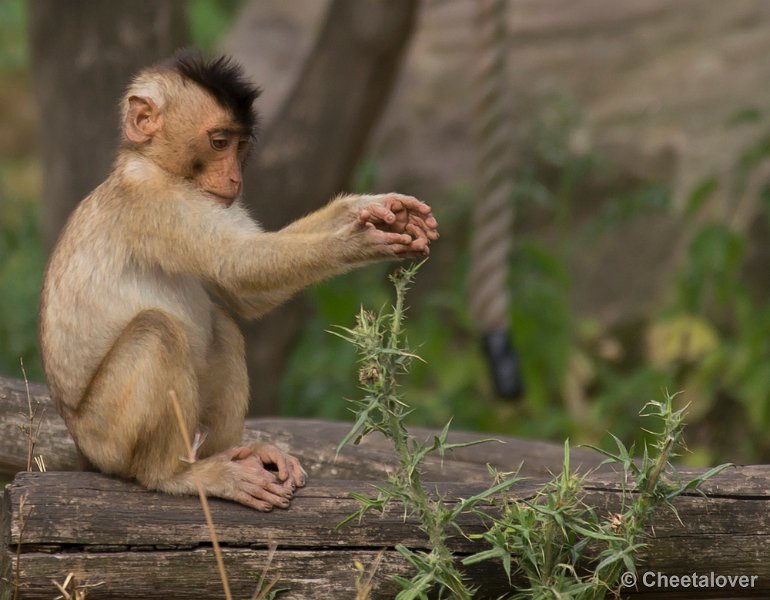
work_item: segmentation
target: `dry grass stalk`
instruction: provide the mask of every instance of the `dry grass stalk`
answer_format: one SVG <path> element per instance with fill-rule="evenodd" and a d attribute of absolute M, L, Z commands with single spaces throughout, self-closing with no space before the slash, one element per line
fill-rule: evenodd
<path fill-rule="evenodd" d="M 61 594 L 53 600 L 85 600 L 89 589 L 103 585 L 103 582 L 92 584 L 82 584 L 77 581 L 75 574 L 70 572 L 62 584 L 53 581 L 54 585 Z"/>
<path fill-rule="evenodd" d="M 36 465 L 41 473 L 43 473 L 47 471 L 47 467 L 46 467 L 44 459 L 42 455 L 34 456 L 34 460 Z"/>
<path fill-rule="evenodd" d="M 25 385 L 28 405 L 28 412 L 24 416 L 28 421 L 24 424 L 19 426 L 27 441 L 27 455 L 26 470 L 31 472 L 33 460 L 41 472 L 45 472 L 45 464 L 42 456 L 34 456 L 34 452 L 42 422 L 42 416 L 44 412 L 38 400 L 33 408 L 28 378 L 22 358 L 20 358 L 20 365 Z M 31 509 L 25 513 L 25 509 L 27 498 L 26 494 L 20 498 L 19 506 L 20 522 L 19 538 L 16 550 L 16 561 L 14 575 L 14 583 L 13 600 L 17 600 L 20 589 L 20 560 L 23 535 L 31 513 Z"/>
<path fill-rule="evenodd" d="M 377 555 L 368 574 L 366 573 L 363 565 L 356 560 L 356 568 L 359 572 L 356 582 L 356 596 L 355 600 L 369 600 L 373 588 L 372 583 L 374 577 L 383 559 L 384 554 L 384 550 L 381 550 Z"/>
<path fill-rule="evenodd" d="M 270 538 L 268 543 L 269 551 L 268 557 L 257 584 L 257 588 L 252 596 L 251 600 L 265 600 L 270 597 L 269 595 L 271 591 L 278 582 L 280 578 L 280 573 L 277 574 L 265 585 L 267 573 L 272 563 L 277 546 Z"/>
<path fill-rule="evenodd" d="M 232 597 L 221 550 L 209 506 L 205 491 L 200 482 L 196 479 L 196 486 L 209 531 L 226 600 L 232 600 Z M 196 458 L 195 451 L 186 428 L 183 415 L 175 391 L 170 390 L 169 393 L 177 420 L 188 454 L 187 460 L 191 464 L 196 463 Z"/>
<path fill-rule="evenodd" d="M 34 410 L 32 405 L 32 401 L 27 374 L 24 366 L 23 359 L 20 358 L 20 364 L 26 391 L 28 406 L 28 412 L 25 416 L 27 420 L 26 424 L 19 426 L 27 439 L 27 455 L 26 470 L 31 472 L 33 461 L 40 466 L 37 457 L 34 457 L 34 450 L 37 443 L 39 433 L 42 423 L 42 418 L 45 409 L 41 409 L 40 402 L 36 400 Z"/>

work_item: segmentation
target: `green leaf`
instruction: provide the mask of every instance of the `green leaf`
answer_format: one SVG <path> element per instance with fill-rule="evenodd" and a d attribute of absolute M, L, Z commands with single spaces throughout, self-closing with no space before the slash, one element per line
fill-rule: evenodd
<path fill-rule="evenodd" d="M 688 197 L 686 202 L 685 215 L 690 216 L 696 214 L 707 200 L 712 197 L 718 187 L 719 181 L 716 176 L 710 176 L 700 180 Z"/>
<path fill-rule="evenodd" d="M 763 117 L 762 111 L 754 107 L 744 107 L 732 113 L 727 121 L 727 125 L 731 127 L 738 125 L 749 124 L 755 124 L 761 121 Z"/>
<path fill-rule="evenodd" d="M 500 558 L 508 554 L 503 548 L 498 547 L 476 553 L 465 558 L 461 561 L 463 565 L 471 565 L 488 560 Z"/>
<path fill-rule="evenodd" d="M 338 445 L 336 449 L 336 455 L 338 456 L 342 449 L 357 435 L 359 431 L 363 429 L 369 418 L 369 415 L 372 409 L 371 407 L 370 409 L 364 410 L 360 412 L 354 425 L 348 433 L 344 437 Z"/>
<path fill-rule="evenodd" d="M 467 442 L 446 444 L 442 444 L 438 449 L 441 456 L 443 458 L 446 452 L 456 449 L 465 448 L 487 443 L 506 443 L 501 440 L 496 438 L 485 438 Z"/>
<path fill-rule="evenodd" d="M 690 491 L 695 491 L 707 480 L 717 475 L 726 469 L 736 466 L 731 463 L 725 463 L 710 469 L 706 472 L 695 478 L 689 481 L 681 487 L 667 495 L 667 498 L 671 499 L 684 493 Z"/>

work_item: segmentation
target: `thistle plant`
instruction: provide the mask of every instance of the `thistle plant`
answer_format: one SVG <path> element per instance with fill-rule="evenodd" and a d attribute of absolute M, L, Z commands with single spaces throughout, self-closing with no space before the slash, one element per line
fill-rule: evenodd
<path fill-rule="evenodd" d="M 464 564 L 493 559 L 500 559 L 509 578 L 515 573 L 525 582 L 511 598 L 541 600 L 567 597 L 573 600 L 600 600 L 609 593 L 618 594 L 622 573 L 629 572 L 636 576 L 635 555 L 645 545 L 644 538 L 656 510 L 664 506 L 677 514 L 672 500 L 683 493 L 697 491 L 701 484 L 731 465 L 718 466 L 695 478 L 679 482 L 670 461 L 683 447 L 682 435 L 686 407 L 674 411 L 674 396 L 668 394 L 664 402 L 651 401 L 643 408 L 641 415 L 660 420 L 661 428 L 651 433 L 653 440 L 644 450 L 641 459 L 634 459 L 634 445 L 628 448 L 614 435 L 615 452 L 591 447 L 607 457 L 604 463 L 618 466 L 622 474 L 621 505 L 619 511 L 602 516 L 584 502 L 584 477 L 570 471 L 569 442 L 565 443 L 562 472 L 546 485 L 530 501 L 503 497 L 499 502 L 500 515 L 487 532 L 472 537 L 484 539 L 492 548 L 465 559 Z"/>
<path fill-rule="evenodd" d="M 437 598 L 471 599 L 475 591 L 463 577 L 462 567 L 486 560 L 500 560 L 511 584 L 511 599 L 549 600 L 557 597 L 573 600 L 600 600 L 608 594 L 619 595 L 619 582 L 624 571 L 636 575 L 635 555 L 645 545 L 644 537 L 656 510 L 662 507 L 675 511 L 673 500 L 683 493 L 696 492 L 702 483 L 730 465 L 722 465 L 688 481 L 679 481 L 671 461 L 684 448 L 682 437 L 686 408 L 674 410 L 674 396 L 668 394 L 663 402 L 648 402 L 640 413 L 661 423 L 639 459 L 634 458 L 635 446 L 628 448 L 614 435 L 615 451 L 591 447 L 606 457 L 604 463 L 616 466 L 621 475 L 620 506 L 617 512 L 601 515 L 586 502 L 585 477 L 571 470 L 569 441 L 565 442 L 562 471 L 530 498 L 517 499 L 505 493 L 520 478 L 490 470 L 494 482 L 485 492 L 450 504 L 435 490 L 429 494 L 422 479 L 421 466 L 427 455 L 436 454 L 443 458 L 449 450 L 495 440 L 486 439 L 462 444 L 447 443 L 450 423 L 429 443 L 420 442 L 410 435 L 403 422 L 411 411 L 399 392 L 399 378 L 407 373 L 412 360 L 422 360 L 411 350 L 404 334 L 405 296 L 420 264 L 391 275 L 396 294 L 396 304 L 375 313 L 361 308 L 354 328 L 339 327 L 334 333 L 356 346 L 360 357 L 359 382 L 364 398 L 350 401 L 357 417 L 354 426 L 339 444 L 338 452 L 348 443 L 358 444 L 369 433 L 378 431 L 393 443 L 399 463 L 385 485 L 376 487 L 377 496 L 352 494 L 361 507 L 338 526 L 363 517 L 369 511 L 383 512 L 389 503 L 399 502 L 407 515 L 414 515 L 429 540 L 430 552 L 415 551 L 400 545 L 395 547 L 417 572 L 411 579 L 396 577 L 402 588 L 396 600 Z M 487 543 L 489 548 L 456 562 L 446 543 L 449 534 L 464 534 L 457 523 L 458 515 L 471 511 L 490 524 L 486 532 L 466 536 Z"/>
<path fill-rule="evenodd" d="M 342 522 L 340 526 L 361 517 L 371 510 L 382 512 L 389 503 L 401 502 L 407 514 L 415 515 L 430 544 L 430 552 L 417 552 L 400 545 L 395 548 L 416 570 L 417 574 L 410 579 L 396 578 L 403 588 L 396 600 L 426 599 L 429 591 L 438 588 L 438 597 L 448 597 L 464 600 L 473 598 L 473 591 L 458 568 L 446 543 L 449 531 L 458 532 L 457 517 L 515 483 L 513 478 L 502 481 L 478 495 L 449 505 L 435 490 L 431 497 L 423 482 L 420 467 L 426 456 L 436 452 L 442 459 L 449 450 L 491 441 L 481 440 L 463 444 L 447 443 L 450 423 L 429 443 L 419 442 L 409 434 L 404 424 L 405 417 L 412 411 L 400 396 L 398 378 L 407 373 L 412 360 L 421 360 L 410 349 L 403 330 L 405 314 L 404 298 L 421 263 L 399 271 L 390 277 L 396 292 L 396 304 L 375 314 L 362 308 L 352 329 L 340 327 L 333 333 L 353 344 L 360 354 L 359 383 L 365 397 L 351 402 L 357 418 L 352 429 L 339 444 L 337 452 L 350 442 L 357 444 L 369 433 L 378 431 L 393 443 L 398 459 L 398 468 L 389 476 L 388 485 L 378 487 L 376 498 L 353 493 L 360 506 L 359 510 Z"/>

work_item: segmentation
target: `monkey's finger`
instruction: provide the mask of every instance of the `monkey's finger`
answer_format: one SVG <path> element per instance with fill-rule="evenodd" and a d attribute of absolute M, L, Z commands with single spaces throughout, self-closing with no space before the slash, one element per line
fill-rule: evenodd
<path fill-rule="evenodd" d="M 418 231 L 411 231 L 410 241 L 408 245 L 412 250 L 417 251 L 422 251 L 429 245 L 429 241 L 423 232 Z"/>
<path fill-rule="evenodd" d="M 416 238 L 411 240 L 408 244 L 390 244 L 389 249 L 401 257 L 404 255 L 419 256 L 428 256 L 429 252 L 429 242 L 422 238 Z"/>
<path fill-rule="evenodd" d="M 399 194 L 394 194 L 394 200 L 400 203 L 402 207 L 411 213 L 419 213 L 427 218 L 431 218 L 432 208 L 427 204 L 412 196 L 401 195 Z"/>
<path fill-rule="evenodd" d="M 428 244 L 427 240 L 418 238 L 414 240 L 409 246 L 412 251 L 418 252 L 422 252 L 428 248 Z"/>
<path fill-rule="evenodd" d="M 392 210 L 387 206 L 377 203 L 372 203 L 362 210 L 362 212 L 366 212 L 370 215 L 368 220 L 373 221 L 380 221 L 384 223 L 390 224 L 396 221 L 396 216 Z"/>
<path fill-rule="evenodd" d="M 373 216 L 371 212 L 368 207 L 360 210 L 357 216 L 357 221 L 362 224 L 369 224 L 373 220 Z"/>
<path fill-rule="evenodd" d="M 298 460 L 294 456 L 287 455 L 287 461 L 289 469 L 291 473 L 291 481 L 298 487 L 305 487 L 307 475 L 305 471 L 301 466 Z"/>
<path fill-rule="evenodd" d="M 268 446 L 263 449 L 263 453 L 260 453 L 260 457 L 266 462 L 273 464 L 278 470 L 278 479 L 281 481 L 286 481 L 289 476 L 289 471 L 287 466 L 286 455 L 276 448 L 272 446 Z"/>
<path fill-rule="evenodd" d="M 378 223 L 377 228 L 381 230 L 396 233 L 404 233 L 409 222 L 408 212 L 402 211 L 395 213 L 395 220 L 390 223 Z"/>
<path fill-rule="evenodd" d="M 294 490 L 289 486 L 285 483 L 271 482 L 261 486 L 266 490 L 274 495 L 283 497 L 288 500 L 292 499 L 294 494 Z"/>
<path fill-rule="evenodd" d="M 292 475 L 281 485 L 286 489 L 290 490 L 293 498 L 294 491 L 295 493 L 299 487 L 304 487 L 305 483 L 304 478 L 298 480 L 298 477 L 302 477 L 293 472 L 292 471 Z"/>
<path fill-rule="evenodd" d="M 252 449 L 247 447 L 236 447 L 227 451 L 226 454 L 229 459 L 234 461 L 243 460 L 253 455 Z"/>
<path fill-rule="evenodd" d="M 436 219 L 432 215 L 425 216 L 413 212 L 409 214 L 409 222 L 415 224 L 427 232 L 430 231 L 437 232 L 438 227 L 438 223 Z"/>
<path fill-rule="evenodd" d="M 249 471 L 241 480 L 240 485 L 249 486 L 249 489 L 255 488 L 265 489 L 274 494 L 290 500 L 293 496 L 293 490 L 289 488 L 277 478 L 273 472 L 263 469 L 256 471 Z"/>
<path fill-rule="evenodd" d="M 367 209 L 363 209 L 358 212 L 356 218 L 356 222 L 360 225 L 368 225 L 371 218 L 371 213 Z"/>
<path fill-rule="evenodd" d="M 436 218 L 431 214 L 433 213 L 429 211 L 428 213 L 424 215 L 424 220 L 427 226 L 435 230 L 438 226 L 438 222 Z"/>
<path fill-rule="evenodd" d="M 407 234 L 392 232 L 383 231 L 377 230 L 382 238 L 382 243 L 389 246 L 392 245 L 409 245 L 413 241 L 411 236 Z"/>
<path fill-rule="evenodd" d="M 440 237 L 440 235 L 436 228 L 431 227 L 421 218 L 417 216 L 411 215 L 409 224 L 417 228 L 424 233 L 425 237 L 431 241 L 434 241 Z"/>
<path fill-rule="evenodd" d="M 290 475 L 285 458 L 285 455 L 280 455 L 280 457 L 276 457 L 273 464 L 277 465 L 278 471 L 278 479 L 283 482 L 284 482 L 288 479 Z"/>
<path fill-rule="evenodd" d="M 425 204 L 415 197 L 410 195 L 395 193 L 390 193 L 385 195 L 384 202 L 391 204 L 400 203 L 404 207 L 408 209 L 416 209 L 417 206 Z"/>
<path fill-rule="evenodd" d="M 270 503 L 264 501 L 258 500 L 248 493 L 241 491 L 237 491 L 232 498 L 237 502 L 255 509 L 261 512 L 271 512 L 273 507 Z"/>
<path fill-rule="evenodd" d="M 275 507 L 288 508 L 290 503 L 289 499 L 282 495 L 277 494 L 267 488 L 257 485 L 244 485 L 244 490 L 255 499 L 264 501 Z"/>
<path fill-rule="evenodd" d="M 420 246 L 428 246 L 432 240 L 427 232 L 412 224 L 410 224 L 404 229 L 408 232 L 412 239 L 412 244 L 418 241 Z"/>
<path fill-rule="evenodd" d="M 269 501 L 274 504 L 273 500 L 281 499 L 288 502 L 293 496 L 293 492 L 269 474 L 265 476 L 255 475 L 242 479 L 238 484 L 239 489 L 243 490 L 258 498 Z M 268 496 L 276 497 L 271 500 Z"/>
<path fill-rule="evenodd" d="M 386 198 L 384 203 L 389 209 L 395 213 L 400 212 L 404 212 L 405 208 L 403 204 L 400 199 L 396 198 Z"/>
<path fill-rule="evenodd" d="M 415 240 L 423 240 L 427 245 L 428 241 L 427 231 L 426 233 L 423 229 L 412 223 L 408 223 L 405 228 L 406 232 L 410 234 Z"/>

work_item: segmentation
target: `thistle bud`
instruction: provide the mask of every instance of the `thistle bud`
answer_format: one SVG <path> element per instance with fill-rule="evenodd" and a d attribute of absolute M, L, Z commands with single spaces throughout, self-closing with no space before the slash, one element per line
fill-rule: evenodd
<path fill-rule="evenodd" d="M 380 372 L 379 368 L 375 365 L 368 365 L 360 369 L 358 374 L 359 382 L 363 384 L 368 385 L 372 384 L 379 380 L 380 376 Z"/>

